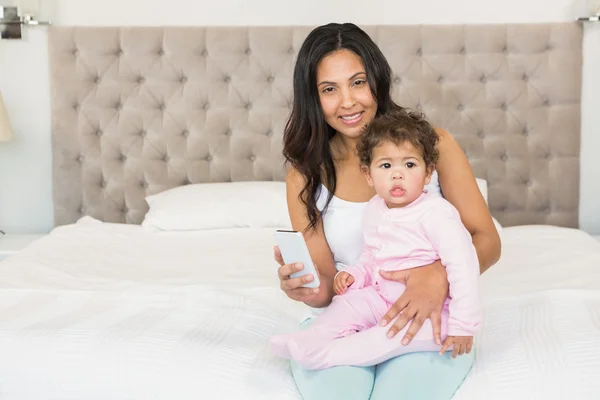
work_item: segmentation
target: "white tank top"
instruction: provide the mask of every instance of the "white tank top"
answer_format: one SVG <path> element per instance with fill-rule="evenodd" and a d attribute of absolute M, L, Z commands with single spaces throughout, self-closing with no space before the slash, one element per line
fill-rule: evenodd
<path fill-rule="evenodd" d="M 362 224 L 363 212 L 368 202 L 352 202 L 341 199 L 334 195 L 331 200 L 325 212 L 323 212 L 329 193 L 328 189 L 322 184 L 321 189 L 317 195 L 316 204 L 318 210 L 322 213 L 323 225 L 325 236 L 335 261 L 337 270 L 341 270 L 345 266 L 352 265 L 359 257 L 363 247 Z M 442 195 L 439 184 L 437 171 L 434 171 L 429 185 L 425 186 L 425 190 L 433 194 Z"/>

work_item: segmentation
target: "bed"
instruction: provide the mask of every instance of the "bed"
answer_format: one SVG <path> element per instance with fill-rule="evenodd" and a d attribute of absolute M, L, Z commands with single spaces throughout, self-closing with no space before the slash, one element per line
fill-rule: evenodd
<path fill-rule="evenodd" d="M 56 227 L 50 233 L 0 264 L 0 392 L 2 399 L 300 399 L 286 362 L 270 356 L 266 342 L 271 334 L 296 328 L 309 309 L 290 300 L 279 290 L 272 253 L 274 229 L 290 227 L 286 211 L 281 135 L 289 107 L 294 56 L 310 27 L 233 27 L 229 28 L 121 27 L 102 28 L 52 27 L 49 32 L 50 72 L 52 87 L 53 182 Z M 454 399 L 600 399 L 600 243 L 578 228 L 581 56 L 581 30 L 574 24 L 466 26 L 376 26 L 364 28 L 377 40 L 394 69 L 394 96 L 402 105 L 423 109 L 437 125 L 450 129 L 469 158 L 501 233 L 503 249 L 501 260 L 481 277 L 485 316 L 483 331 L 477 341 L 476 364 Z"/>

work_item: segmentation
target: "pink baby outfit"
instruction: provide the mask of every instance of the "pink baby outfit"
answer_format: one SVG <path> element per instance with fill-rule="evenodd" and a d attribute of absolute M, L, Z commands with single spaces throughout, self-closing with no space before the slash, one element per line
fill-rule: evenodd
<path fill-rule="evenodd" d="M 408 326 L 391 340 L 385 336 L 390 326 L 380 327 L 378 323 L 393 303 L 398 299 L 405 289 L 404 284 L 383 279 L 377 270 L 395 271 L 427 265 L 439 260 L 445 266 L 449 283 L 449 296 L 444 305 L 442 315 L 442 343 L 446 336 L 473 336 L 478 329 L 482 318 L 478 289 L 479 267 L 477 255 L 470 234 L 464 226 L 456 209 L 442 197 L 431 195 L 425 192 L 411 204 L 401 208 L 389 208 L 379 195 L 370 200 L 365 209 L 363 223 L 364 247 L 357 264 L 344 269 L 356 279 L 345 294 L 334 296 L 333 301 L 308 329 L 289 334 L 275 335 L 271 340 L 271 349 L 275 355 L 285 358 L 294 358 L 304 369 L 321 369 L 339 365 L 371 366 L 404 353 L 422 351 L 440 351 L 441 345 L 435 345 L 431 322 L 428 318 L 409 345 L 403 346 L 400 341 Z"/>

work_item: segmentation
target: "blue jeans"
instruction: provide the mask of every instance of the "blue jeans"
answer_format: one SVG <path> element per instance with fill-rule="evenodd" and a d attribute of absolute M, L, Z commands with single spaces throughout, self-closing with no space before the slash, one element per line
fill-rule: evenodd
<path fill-rule="evenodd" d="M 372 367 L 340 366 L 322 370 L 303 370 L 295 361 L 291 362 L 292 373 L 298 389 L 304 400 L 406 400 L 440 400 L 451 399 L 470 371 L 474 361 L 474 350 L 469 353 L 452 360 L 451 351 L 442 356 L 435 352 L 425 352 L 411 353 L 394 358 Z M 311 324 L 313 320 L 309 319 L 302 323 L 301 328 L 305 328 Z"/>

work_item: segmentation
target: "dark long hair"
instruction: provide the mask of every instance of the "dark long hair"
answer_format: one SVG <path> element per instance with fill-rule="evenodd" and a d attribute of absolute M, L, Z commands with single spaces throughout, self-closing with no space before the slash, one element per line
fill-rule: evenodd
<path fill-rule="evenodd" d="M 383 53 L 368 35 L 356 25 L 349 23 L 332 23 L 316 28 L 311 31 L 300 48 L 294 70 L 293 85 L 293 101 L 291 113 L 284 130 L 284 138 L 283 154 L 287 162 L 303 176 L 305 184 L 300 194 L 301 201 L 305 204 L 309 221 L 308 229 L 314 229 L 321 218 L 316 205 L 316 197 L 323 182 L 327 184 L 330 193 L 326 203 L 326 208 L 336 190 L 336 173 L 329 142 L 336 132 L 326 122 L 321 108 L 316 79 L 318 63 L 326 56 L 342 48 L 351 51 L 360 57 L 365 68 L 370 89 L 377 104 L 377 115 L 392 109 L 402 109 L 392 101 L 390 91 L 392 76 L 392 71 Z"/>

